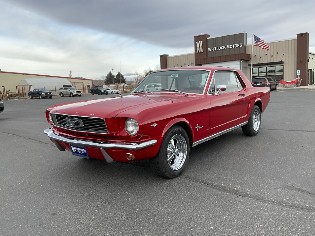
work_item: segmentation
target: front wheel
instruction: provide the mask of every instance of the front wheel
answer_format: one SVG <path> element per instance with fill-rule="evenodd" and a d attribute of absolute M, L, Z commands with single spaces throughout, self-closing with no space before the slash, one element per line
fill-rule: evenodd
<path fill-rule="evenodd" d="M 257 135 L 260 129 L 261 121 L 261 111 L 260 109 L 256 104 L 253 108 L 251 113 L 247 124 L 243 126 L 242 125 L 242 130 L 245 135 L 248 136 L 253 136 Z"/>
<path fill-rule="evenodd" d="M 71 97 L 74 95 L 71 93 L 68 95 Z"/>
<path fill-rule="evenodd" d="M 174 178 L 180 175 L 186 165 L 187 161 L 189 157 L 190 149 L 190 145 L 188 136 L 186 132 L 183 128 L 178 126 L 174 126 L 167 132 L 162 143 L 160 150 L 158 154 L 151 162 L 151 167 L 157 174 L 166 178 Z"/>

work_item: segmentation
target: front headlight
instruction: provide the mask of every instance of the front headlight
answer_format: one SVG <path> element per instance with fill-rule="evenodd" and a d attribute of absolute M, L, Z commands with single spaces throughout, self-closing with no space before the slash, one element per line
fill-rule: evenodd
<path fill-rule="evenodd" d="M 125 123 L 125 127 L 126 131 L 129 135 L 136 135 L 139 130 L 139 126 L 138 122 L 134 119 L 132 118 L 128 118 Z"/>

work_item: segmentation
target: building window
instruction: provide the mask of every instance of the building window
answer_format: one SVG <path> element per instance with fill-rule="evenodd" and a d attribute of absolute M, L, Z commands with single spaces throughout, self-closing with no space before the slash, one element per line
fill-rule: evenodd
<path fill-rule="evenodd" d="M 254 67 L 252 73 L 253 76 L 258 76 L 258 68 L 256 67 Z"/>
<path fill-rule="evenodd" d="M 282 65 L 276 65 L 278 66 L 273 66 L 257 67 L 253 67 L 253 77 L 258 77 L 256 76 L 265 77 L 270 77 L 277 81 L 278 82 L 283 79 L 284 75 L 284 66 Z"/>
<path fill-rule="evenodd" d="M 275 75 L 276 69 L 276 67 L 274 66 L 268 66 L 267 69 L 267 76 L 271 76 Z"/>
<path fill-rule="evenodd" d="M 278 82 L 283 79 L 284 79 L 284 67 L 283 65 L 279 65 L 277 66 L 276 67 L 276 71 L 274 77 L 272 78 Z"/>
<path fill-rule="evenodd" d="M 258 74 L 259 72 L 258 76 L 266 76 L 266 73 L 267 67 L 259 67 L 258 70 Z"/>

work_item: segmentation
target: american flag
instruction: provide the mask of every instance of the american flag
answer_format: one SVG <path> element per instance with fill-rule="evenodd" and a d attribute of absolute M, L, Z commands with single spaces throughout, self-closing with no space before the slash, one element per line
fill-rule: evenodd
<path fill-rule="evenodd" d="M 265 41 L 258 37 L 259 36 L 254 35 L 254 46 L 257 46 L 262 48 L 263 49 L 269 50 L 270 48 L 270 47 Z"/>

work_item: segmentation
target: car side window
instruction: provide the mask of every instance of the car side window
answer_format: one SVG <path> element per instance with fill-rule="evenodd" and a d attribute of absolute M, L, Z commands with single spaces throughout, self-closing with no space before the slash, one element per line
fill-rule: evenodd
<path fill-rule="evenodd" d="M 208 93 L 210 94 L 214 93 L 218 91 L 219 88 L 220 92 L 220 93 L 224 93 L 231 92 L 239 91 L 243 89 L 243 86 L 238 77 L 235 71 L 216 71 L 213 76 L 210 87 Z"/>

